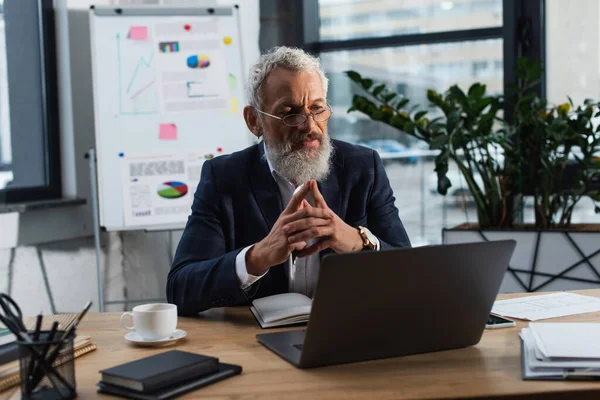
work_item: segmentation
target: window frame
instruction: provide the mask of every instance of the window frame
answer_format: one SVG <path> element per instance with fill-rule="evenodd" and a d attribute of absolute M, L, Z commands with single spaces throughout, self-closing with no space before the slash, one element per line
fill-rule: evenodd
<path fill-rule="evenodd" d="M 342 50 L 362 50 L 386 47 L 395 47 L 484 40 L 489 39 L 503 39 L 504 87 L 504 94 L 507 99 L 513 94 L 512 85 L 516 80 L 513 69 L 516 64 L 516 60 L 521 56 L 539 60 L 544 66 L 545 56 L 544 21 L 545 0 L 503 0 L 503 25 L 499 27 L 482 28 L 391 36 L 358 38 L 343 40 L 321 41 L 319 37 L 319 28 L 320 24 L 318 0 L 296 0 L 300 27 L 302 31 L 300 47 L 307 51 L 319 55 L 324 52 L 330 52 Z M 541 83 L 532 89 L 543 96 L 545 92 L 545 76 L 542 76 Z M 510 104 L 506 101 L 504 113 L 508 119 L 513 114 Z"/>
<path fill-rule="evenodd" d="M 31 109 L 38 109 L 37 105 L 25 111 L 26 105 L 19 103 L 15 104 L 12 96 L 10 70 L 8 72 L 9 102 L 11 126 L 10 130 L 12 146 L 12 163 L 3 165 L 1 169 L 14 171 L 15 157 L 25 157 L 18 153 L 26 148 L 33 135 L 42 142 L 44 159 L 39 161 L 37 166 L 43 169 L 45 185 L 9 188 L 0 189 L 0 204 L 10 204 L 62 198 L 62 190 L 60 152 L 60 133 L 59 116 L 55 18 L 55 12 L 52 0 L 37 0 L 35 4 L 37 13 L 37 35 L 39 42 L 39 48 L 23 46 L 23 50 L 38 55 L 40 60 L 39 73 L 34 79 L 39 79 L 41 102 L 40 117 L 42 128 L 39 132 L 24 132 L 24 128 L 13 123 L 15 115 L 19 119 L 23 118 L 23 112 L 31 113 Z M 31 3 L 18 0 L 4 0 L 4 10 L 14 11 L 16 15 L 26 11 L 32 7 Z M 7 43 L 10 39 L 18 42 L 19 38 L 6 37 Z"/>

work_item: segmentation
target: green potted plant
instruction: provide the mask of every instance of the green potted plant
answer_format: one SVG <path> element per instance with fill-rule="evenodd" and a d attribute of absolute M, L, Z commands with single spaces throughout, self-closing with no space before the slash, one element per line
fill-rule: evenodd
<path fill-rule="evenodd" d="M 574 208 L 581 199 L 588 196 L 596 203 L 600 200 L 597 190 L 590 190 L 589 183 L 597 181 L 600 171 L 600 164 L 597 159 L 600 149 L 600 134 L 592 119 L 600 117 L 599 104 L 591 100 L 585 100 L 584 104 L 575 107 L 571 99 L 566 103 L 554 107 L 541 97 L 526 91 L 538 82 L 541 71 L 538 63 L 523 58 L 518 60 L 516 71 L 521 83 L 514 88 L 517 92 L 513 122 L 507 123 L 504 132 L 514 140 L 515 147 L 505 149 L 507 156 L 507 166 L 517 186 L 517 193 L 532 195 L 535 214 L 535 227 L 539 229 L 560 228 L 571 228 L 571 221 Z M 596 212 L 600 211 L 599 206 L 595 204 Z"/>
<path fill-rule="evenodd" d="M 476 204 L 479 223 L 482 227 L 499 227 L 510 226 L 512 219 L 507 213 L 508 207 L 509 185 L 505 181 L 500 160 L 502 156 L 497 145 L 503 141 L 503 137 L 496 132 L 495 126 L 499 119 L 498 115 L 504 105 L 500 97 L 486 95 L 486 86 L 478 83 L 471 86 L 466 94 L 457 86 L 452 86 L 444 95 L 431 90 L 427 90 L 427 97 L 436 109 L 432 112 L 417 105 L 409 108 L 409 99 L 403 98 L 388 90 L 383 84 L 375 85 L 371 79 L 363 78 L 356 71 L 348 71 L 347 75 L 367 92 L 365 96 L 355 94 L 350 111 L 356 110 L 365 114 L 375 121 L 380 121 L 429 144 L 430 148 L 441 151 L 435 160 L 435 168 L 438 178 L 438 192 L 444 196 L 453 184 L 447 176 L 449 161 L 454 161 L 465 179 Z M 428 114 L 433 114 L 433 118 L 428 118 Z"/>
<path fill-rule="evenodd" d="M 354 96 L 350 111 L 357 111 L 429 144 L 430 148 L 440 150 L 435 162 L 439 193 L 446 194 L 453 183 L 447 177 L 449 160 L 455 162 L 466 182 L 477 209 L 478 223 L 444 230 L 444 242 L 448 243 L 515 238 L 519 243 L 502 291 L 513 291 L 551 289 L 565 289 L 600 284 L 600 255 L 596 261 L 591 257 L 600 254 L 600 231 L 594 239 L 588 235 L 595 229 L 583 229 L 570 223 L 575 205 L 585 196 L 599 202 L 598 192 L 590 190 L 589 184 L 600 176 L 600 165 L 595 155 L 600 152 L 600 135 L 592 120 L 600 116 L 599 105 L 590 100 L 576 107 L 570 102 L 555 107 L 531 90 L 539 81 L 541 70 L 539 63 L 522 58 L 518 60 L 516 71 L 518 80 L 513 89 L 516 94 L 508 100 L 501 96 L 488 96 L 484 85 L 475 82 L 466 92 L 454 85 L 443 93 L 427 90 L 430 107 L 409 106 L 410 101 L 354 71 L 347 71 L 348 77 L 362 88 L 366 94 Z M 535 216 L 535 225 L 515 224 L 517 213 L 528 197 L 532 197 Z M 500 112 L 509 100 L 514 110 L 511 120 L 503 119 Z"/>

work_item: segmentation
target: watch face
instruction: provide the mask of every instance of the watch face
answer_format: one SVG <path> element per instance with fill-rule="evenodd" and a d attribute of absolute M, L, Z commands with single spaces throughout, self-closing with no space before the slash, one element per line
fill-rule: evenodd
<path fill-rule="evenodd" d="M 376 238 L 368 229 L 364 227 L 360 227 L 361 232 L 364 234 L 363 239 L 365 243 L 364 242 L 364 247 L 373 249 L 376 248 L 377 239 Z"/>
<path fill-rule="evenodd" d="M 375 244 L 376 242 L 376 237 L 367 229 L 365 229 L 365 232 L 367 237 L 372 244 Z"/>

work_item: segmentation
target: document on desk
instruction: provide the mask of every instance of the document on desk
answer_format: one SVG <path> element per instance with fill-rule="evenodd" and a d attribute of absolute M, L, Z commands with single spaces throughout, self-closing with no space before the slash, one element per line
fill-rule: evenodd
<path fill-rule="evenodd" d="M 574 378 L 581 379 L 588 378 L 597 380 L 600 376 L 600 347 L 597 338 L 600 333 L 600 323 L 535 323 L 531 322 L 528 327 L 521 330 L 520 335 L 522 342 L 522 374 L 524 379 L 567 379 Z"/>
<path fill-rule="evenodd" d="M 554 318 L 571 315 L 600 311 L 600 298 L 565 292 L 560 293 L 530 296 L 506 300 L 500 300 L 495 302 L 491 312 L 502 316 L 533 321 Z"/>

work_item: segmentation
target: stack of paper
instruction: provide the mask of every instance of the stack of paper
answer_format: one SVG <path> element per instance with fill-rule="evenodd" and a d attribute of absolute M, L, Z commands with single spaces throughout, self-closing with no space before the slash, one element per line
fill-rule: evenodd
<path fill-rule="evenodd" d="M 583 377 L 596 378 L 600 377 L 600 329 L 600 323 L 530 323 L 528 328 L 522 329 L 520 334 L 522 341 L 522 374 L 524 379 L 567 379 L 571 377 Z"/>
<path fill-rule="evenodd" d="M 503 316 L 533 321 L 542 319 L 546 319 L 578 314 L 600 311 L 600 298 L 565 292 L 543 295 L 536 295 L 505 300 L 495 301 L 491 313 Z"/>

